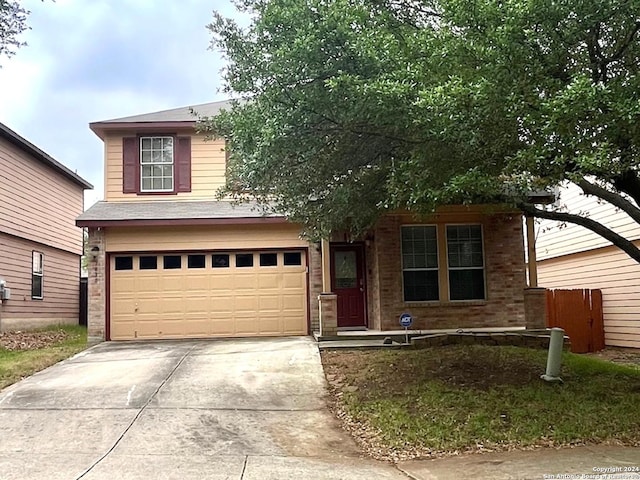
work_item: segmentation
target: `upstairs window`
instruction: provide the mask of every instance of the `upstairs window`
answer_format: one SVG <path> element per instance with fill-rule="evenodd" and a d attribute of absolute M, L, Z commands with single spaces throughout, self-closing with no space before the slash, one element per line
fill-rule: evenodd
<path fill-rule="evenodd" d="M 141 192 L 172 192 L 174 189 L 174 141 L 173 137 L 165 136 L 167 137 L 140 137 L 140 144 Z"/>
<path fill-rule="evenodd" d="M 172 194 L 191 191 L 191 137 L 187 136 L 182 137 L 171 134 L 160 134 L 123 138 L 123 168 L 122 187 L 123 193 L 129 193 L 146 195 L 161 194 Z"/>

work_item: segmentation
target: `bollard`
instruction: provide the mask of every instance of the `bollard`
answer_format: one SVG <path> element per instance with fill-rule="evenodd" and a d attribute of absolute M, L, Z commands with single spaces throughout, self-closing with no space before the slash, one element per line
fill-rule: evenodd
<path fill-rule="evenodd" d="M 564 329 L 555 327 L 551 329 L 546 371 L 545 375 L 541 375 L 542 379 L 549 382 L 562 382 L 562 379 L 559 377 L 562 359 L 563 344 L 564 338 Z"/>

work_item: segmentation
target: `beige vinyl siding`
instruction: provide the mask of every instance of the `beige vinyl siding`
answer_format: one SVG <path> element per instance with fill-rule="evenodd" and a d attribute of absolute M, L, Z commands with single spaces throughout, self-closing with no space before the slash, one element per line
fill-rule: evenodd
<path fill-rule="evenodd" d="M 297 224 L 284 223 L 280 224 L 246 225 L 223 225 L 178 227 L 108 228 L 105 233 L 106 251 L 111 252 L 188 251 L 199 250 L 203 248 L 209 250 L 283 248 L 308 247 L 308 242 L 299 238 L 300 228 Z"/>
<path fill-rule="evenodd" d="M 75 226 L 75 219 L 83 210 L 83 188 L 36 160 L 26 155 L 20 150 L 4 140 L 0 139 L 0 196 L 2 203 L 0 210 L 0 231 L 78 254 L 82 254 L 82 230 Z"/>
<path fill-rule="evenodd" d="M 640 265 L 616 247 L 611 246 L 542 261 L 538 263 L 539 286 L 549 288 L 576 288 L 601 289 L 603 294 L 603 309 L 606 345 L 615 346 L 640 348 Z"/>
<path fill-rule="evenodd" d="M 77 323 L 79 312 L 79 255 L 56 249 L 37 243 L 0 233 L 0 277 L 4 278 L 11 291 L 11 299 L 4 301 L 0 307 L 0 329 L 28 327 L 49 323 Z M 38 251 L 44 253 L 43 286 L 43 300 L 31 299 L 32 251 Z"/>
<path fill-rule="evenodd" d="M 538 259 L 542 260 L 607 246 L 611 244 L 600 236 L 583 227 L 572 224 L 560 225 L 559 222 L 546 221 L 538 221 L 537 228 L 536 250 Z M 617 210 L 608 203 L 599 203 L 595 198 L 581 194 L 582 190 L 573 184 L 560 189 L 560 198 L 558 204 L 567 207 L 567 212 L 581 214 L 601 223 L 627 238 L 632 239 L 640 239 L 640 226 L 624 213 Z"/>
<path fill-rule="evenodd" d="M 147 201 L 151 199 L 155 201 L 174 201 L 178 198 L 191 200 L 214 199 L 217 189 L 225 184 L 225 162 L 224 139 L 205 141 L 205 135 L 192 135 L 191 151 L 191 165 L 192 173 L 191 192 L 182 192 L 175 195 L 151 195 L 123 194 L 122 189 L 123 163 L 123 145 L 122 138 L 128 134 L 122 133 L 116 135 L 110 135 L 105 138 L 105 201 Z M 189 135 L 189 132 L 177 132 L 178 135 Z"/>

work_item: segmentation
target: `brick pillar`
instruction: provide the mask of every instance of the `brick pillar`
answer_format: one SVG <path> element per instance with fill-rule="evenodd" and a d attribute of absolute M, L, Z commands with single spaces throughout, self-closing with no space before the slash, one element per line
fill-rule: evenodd
<path fill-rule="evenodd" d="M 531 330 L 546 329 L 546 288 L 524 288 L 524 299 L 525 319 L 526 329 Z"/>
<path fill-rule="evenodd" d="M 329 336 L 337 334 L 337 295 L 333 294 L 326 294 L 324 293 L 318 296 L 320 315 L 320 336 Z"/>
<path fill-rule="evenodd" d="M 88 343 L 93 344 L 101 342 L 105 340 L 106 317 L 106 282 L 105 273 L 106 262 L 104 230 L 97 228 L 89 228 L 88 235 L 87 255 L 88 259 L 87 265 L 88 271 Z"/>

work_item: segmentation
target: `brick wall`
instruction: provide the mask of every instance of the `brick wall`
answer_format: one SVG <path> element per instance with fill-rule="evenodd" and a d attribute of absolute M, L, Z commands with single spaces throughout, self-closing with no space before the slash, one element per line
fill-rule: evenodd
<path fill-rule="evenodd" d="M 89 228 L 88 233 L 88 286 L 88 318 L 87 322 L 89 343 L 97 343 L 105 340 L 106 314 L 105 310 L 106 304 L 106 274 L 105 270 L 106 264 L 105 245 L 104 230 L 95 228 Z M 98 247 L 97 256 L 94 257 L 91 253 L 94 247 Z"/>
<path fill-rule="evenodd" d="M 319 306 L 318 297 L 322 292 L 322 260 L 319 245 L 310 242 L 308 250 L 309 254 L 308 264 L 309 270 L 309 298 L 311 331 L 308 333 L 318 332 L 320 328 L 319 321 Z"/>
<path fill-rule="evenodd" d="M 439 215 L 428 221 L 417 222 L 409 217 L 400 215 L 387 215 L 380 220 L 374 230 L 374 245 L 367 249 L 367 268 L 369 272 L 369 327 L 385 330 L 399 329 L 398 319 L 401 313 L 410 312 L 414 318 L 414 329 L 423 329 L 524 326 L 524 304 L 525 272 L 522 218 L 519 214 L 497 214 L 487 215 L 466 213 L 466 216 L 454 215 Z M 401 236 L 400 226 L 404 224 L 437 224 L 439 230 L 444 229 L 446 224 L 461 223 L 479 223 L 483 224 L 486 291 L 488 296 L 484 301 L 452 302 L 442 298 L 440 302 L 420 303 L 404 303 L 402 287 Z"/>

